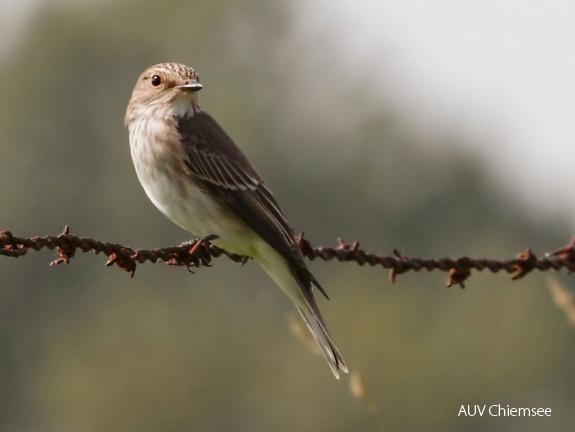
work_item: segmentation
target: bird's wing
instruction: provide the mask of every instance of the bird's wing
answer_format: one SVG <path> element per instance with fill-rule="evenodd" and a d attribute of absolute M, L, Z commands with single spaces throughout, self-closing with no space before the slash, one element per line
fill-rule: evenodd
<path fill-rule="evenodd" d="M 214 119 L 202 110 L 193 115 L 176 119 L 178 131 L 181 137 L 184 149 L 186 167 L 195 178 L 218 199 L 226 205 L 261 237 L 288 261 L 296 272 L 312 283 L 327 297 L 324 291 L 309 270 L 295 241 L 294 232 L 272 194 L 246 157 Z"/>

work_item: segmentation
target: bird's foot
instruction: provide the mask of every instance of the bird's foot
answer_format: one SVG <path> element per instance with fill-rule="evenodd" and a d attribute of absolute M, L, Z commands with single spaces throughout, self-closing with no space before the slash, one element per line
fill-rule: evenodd
<path fill-rule="evenodd" d="M 180 244 L 181 247 L 189 247 L 196 248 L 200 245 L 204 243 L 208 243 L 220 237 L 216 234 L 212 234 L 207 236 L 198 238 L 192 240 L 186 241 Z"/>
<path fill-rule="evenodd" d="M 202 246 L 209 246 L 210 242 L 218 238 L 218 235 L 213 234 L 207 236 L 192 240 L 181 244 L 182 247 L 190 247 L 188 251 L 188 255 L 191 256 L 201 254 L 199 250 Z M 206 256 L 197 256 L 190 264 L 186 265 L 187 270 L 191 273 L 195 273 L 190 269 L 193 267 L 198 267 L 200 263 L 206 266 L 210 266 L 210 258 Z"/>

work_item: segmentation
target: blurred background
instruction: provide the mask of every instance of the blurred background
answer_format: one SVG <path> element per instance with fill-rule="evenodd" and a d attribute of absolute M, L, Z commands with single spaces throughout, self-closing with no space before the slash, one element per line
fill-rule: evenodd
<path fill-rule="evenodd" d="M 143 249 L 177 244 L 192 237 L 162 216 L 147 199 L 133 171 L 123 115 L 136 78 L 148 65 L 172 60 L 196 67 L 204 85 L 199 99 L 249 156 L 276 195 L 294 227 L 316 245 L 334 246 L 338 237 L 386 255 L 396 248 L 406 255 L 424 257 L 462 256 L 508 258 L 530 246 L 539 255 L 566 243 L 575 230 L 574 161 L 575 123 L 575 6 L 568 1 L 526 2 L 507 0 L 477 2 L 344 0 L 328 1 L 200 0 L 132 1 L 0 0 L 0 228 L 21 236 L 56 234 L 68 223 L 73 233 Z M 309 265 L 333 300 L 318 299 L 329 328 L 351 369 L 362 374 L 370 403 L 353 397 L 347 376 L 336 382 L 325 363 L 289 331 L 293 306 L 253 262 L 242 268 L 222 258 L 192 275 L 184 269 L 150 264 L 139 266 L 135 277 L 104 265 L 104 257 L 80 254 L 68 266 L 48 267 L 55 254 L 43 251 L 18 259 L 0 258 L 0 430 L 9 432 L 146 431 L 321 431 L 570 430 L 575 421 L 575 333 L 549 296 L 544 275 L 535 274 L 513 284 L 507 275 L 475 274 L 463 289 L 445 289 L 445 274 L 404 274 L 391 286 L 383 269 L 317 261 Z M 457 417 L 462 404 L 552 408 L 552 418 Z M 574 288 L 574 279 L 562 277 L 567 288 Z"/>

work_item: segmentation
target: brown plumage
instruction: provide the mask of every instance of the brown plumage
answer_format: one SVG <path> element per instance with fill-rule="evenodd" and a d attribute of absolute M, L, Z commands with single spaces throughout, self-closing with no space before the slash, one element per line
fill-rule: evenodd
<path fill-rule="evenodd" d="M 192 68 L 173 62 L 150 67 L 139 77 L 126 112 L 126 123 L 130 132 L 130 146 L 136 172 L 148 196 L 159 209 L 177 224 L 196 235 L 202 236 L 217 235 L 216 244 L 230 252 L 249 256 L 255 259 L 293 301 L 319 345 L 334 375 L 339 378 L 339 370 L 347 372 L 347 366 L 332 340 L 314 298 L 312 284 L 328 297 L 308 268 L 296 243 L 294 233 L 278 204 L 263 180 L 254 169 L 247 158 L 214 119 L 198 107 L 196 93 L 201 87 L 198 76 Z"/>

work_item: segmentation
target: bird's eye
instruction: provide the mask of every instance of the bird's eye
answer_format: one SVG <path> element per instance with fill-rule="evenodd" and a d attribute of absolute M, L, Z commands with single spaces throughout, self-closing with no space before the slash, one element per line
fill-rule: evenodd
<path fill-rule="evenodd" d="M 158 75 L 153 75 L 151 79 L 151 84 L 156 87 L 159 86 L 162 82 L 162 78 Z"/>

